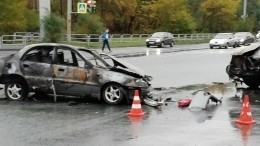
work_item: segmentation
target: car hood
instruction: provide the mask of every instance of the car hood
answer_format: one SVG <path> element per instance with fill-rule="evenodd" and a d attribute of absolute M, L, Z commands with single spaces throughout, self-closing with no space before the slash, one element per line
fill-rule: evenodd
<path fill-rule="evenodd" d="M 151 81 L 152 79 L 152 77 L 148 75 L 142 70 L 129 63 L 115 57 L 108 54 L 102 53 L 100 54 L 107 57 L 108 57 L 113 60 L 114 66 L 111 68 L 112 70 L 124 73 L 129 74 L 133 76 L 137 76 L 141 77 L 146 78 L 147 81 Z"/>
<path fill-rule="evenodd" d="M 245 53 L 258 49 L 260 47 L 260 43 L 253 43 L 248 46 L 243 46 L 235 50 L 232 54 L 233 55 L 243 55 Z"/>
<path fill-rule="evenodd" d="M 222 39 L 212 39 L 211 41 L 217 42 L 222 41 L 227 41 L 229 39 L 224 38 Z"/>

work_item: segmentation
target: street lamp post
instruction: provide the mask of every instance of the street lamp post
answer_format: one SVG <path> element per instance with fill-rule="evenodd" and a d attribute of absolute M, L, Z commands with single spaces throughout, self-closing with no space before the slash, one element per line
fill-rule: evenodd
<path fill-rule="evenodd" d="M 71 19 L 72 5 L 72 0 L 67 0 L 67 41 L 70 42 L 71 40 Z"/>
<path fill-rule="evenodd" d="M 247 15 L 246 13 L 247 9 L 246 11 L 247 7 L 247 0 L 244 0 L 243 9 L 243 13 L 242 17 L 244 20 L 245 22 Z"/>

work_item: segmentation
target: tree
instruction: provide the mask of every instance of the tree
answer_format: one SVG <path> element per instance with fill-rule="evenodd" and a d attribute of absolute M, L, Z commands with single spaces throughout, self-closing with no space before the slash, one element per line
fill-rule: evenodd
<path fill-rule="evenodd" d="M 18 31 L 24 31 L 26 28 L 25 9 L 26 11 L 26 0 L 1 0 L 0 3 L 0 25 L 0 34 L 9 34 Z"/>
<path fill-rule="evenodd" d="M 95 34 L 102 33 L 102 31 L 104 31 L 103 23 L 101 21 L 96 15 L 89 15 L 79 14 L 78 18 L 77 16 L 77 21 L 74 25 L 73 30 L 75 33 L 82 34 Z"/>
<path fill-rule="evenodd" d="M 239 4 L 239 0 L 205 0 L 201 3 L 200 7 L 201 13 L 202 11 L 203 19 L 202 21 L 204 25 L 204 28 L 202 29 L 212 32 L 231 31 L 235 29 L 236 22 L 237 18 L 237 12 Z"/>
<path fill-rule="evenodd" d="M 47 42 L 51 42 L 55 43 L 60 41 L 64 35 L 64 31 L 65 31 L 64 27 L 65 21 L 64 19 L 54 14 L 49 14 L 48 16 L 44 17 L 43 21 L 44 31 L 44 41 Z"/>

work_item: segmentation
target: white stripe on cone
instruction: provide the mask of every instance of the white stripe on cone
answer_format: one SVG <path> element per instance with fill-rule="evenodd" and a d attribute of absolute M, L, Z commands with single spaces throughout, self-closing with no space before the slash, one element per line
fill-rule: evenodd
<path fill-rule="evenodd" d="M 139 97 L 140 96 L 134 96 L 134 101 L 136 101 L 140 100 Z"/>
<path fill-rule="evenodd" d="M 132 109 L 141 109 L 141 104 L 132 104 Z"/>

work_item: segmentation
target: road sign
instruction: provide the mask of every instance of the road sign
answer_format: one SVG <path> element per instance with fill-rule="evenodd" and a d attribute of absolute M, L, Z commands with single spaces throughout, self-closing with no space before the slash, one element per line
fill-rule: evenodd
<path fill-rule="evenodd" d="M 87 11 L 87 4 L 85 3 L 77 3 L 77 13 L 86 13 Z"/>

